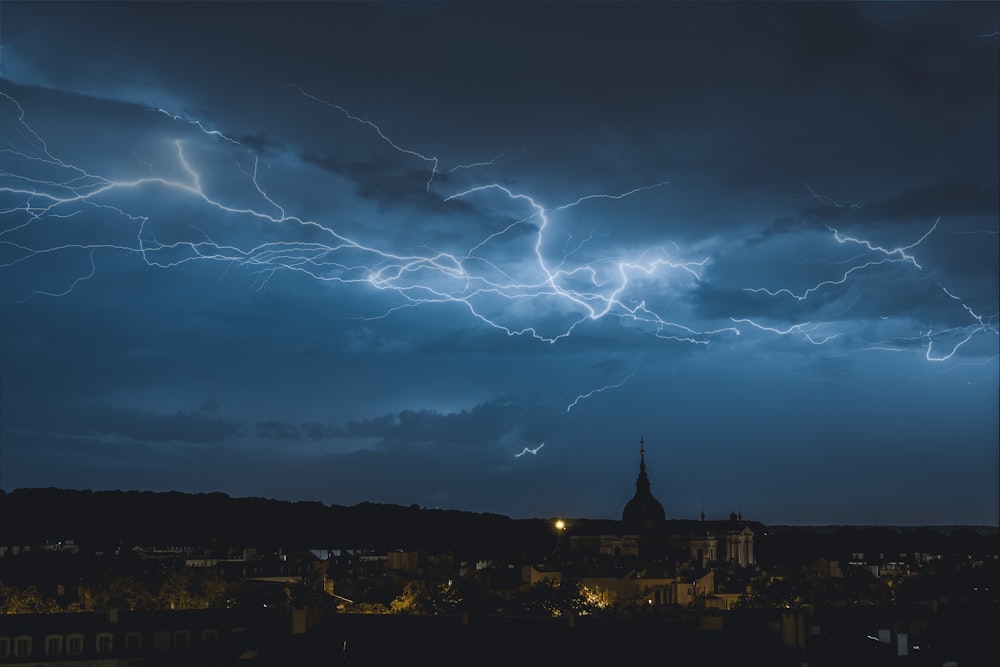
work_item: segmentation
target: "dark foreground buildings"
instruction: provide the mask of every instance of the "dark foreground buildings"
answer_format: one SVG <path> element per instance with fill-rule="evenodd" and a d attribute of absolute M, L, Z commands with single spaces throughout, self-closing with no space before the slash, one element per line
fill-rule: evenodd
<path fill-rule="evenodd" d="M 427 664 L 444 666 L 491 665 L 571 665 L 650 664 L 728 667 L 739 665 L 766 665 L 770 667 L 837 666 L 966 667 L 994 665 L 997 654 L 992 638 L 961 648 L 900 651 L 899 637 L 921 620 L 905 621 L 898 612 L 873 609 L 842 610 L 837 614 L 816 610 L 736 610 L 729 612 L 682 612 L 599 617 L 481 616 L 465 614 L 419 615 L 334 613 L 301 608 L 263 609 L 96 613 L 5 616 L 0 621 L 3 641 L 9 642 L 0 659 L 1 665 L 96 667 L 200 667 Z M 994 633 L 996 617 L 972 619 L 977 625 L 964 631 Z"/>
<path fill-rule="evenodd" d="M 735 513 L 725 520 L 671 519 L 652 492 L 642 440 L 634 493 L 624 506 L 621 521 L 567 520 L 551 527 L 545 548 L 516 549 L 457 557 L 449 550 L 326 549 L 322 550 L 262 549 L 246 546 L 223 553 L 207 547 L 131 548 L 105 558 L 147 571 L 218 571 L 245 592 L 211 608 L 128 610 L 118 602 L 87 605 L 87 612 L 0 614 L 0 665 L 42 667 L 209 667 L 321 665 L 595 665 L 633 663 L 671 665 L 809 667 L 835 666 L 966 667 L 1000 664 L 994 633 L 999 620 L 996 533 L 986 549 L 943 553 L 884 548 L 874 555 L 852 546 L 871 536 L 855 531 L 834 547 L 809 544 L 821 535 L 810 531 L 786 531 L 777 550 L 774 531 Z M 0 598 L 4 574 L 36 552 L 0 545 Z M 56 570 L 79 553 L 48 554 L 39 561 Z M 601 604 L 578 605 L 584 592 L 601 592 Z M 61 581 L 65 573 L 47 571 Z"/>
<path fill-rule="evenodd" d="M 796 651 L 784 646 L 765 626 L 703 631 L 696 617 L 592 618 L 430 616 L 327 614 L 306 620 L 306 609 L 288 611 L 228 610 L 221 612 L 120 613 L 112 620 L 105 614 L 20 615 L 3 619 L 3 632 L 13 634 L 11 650 L 0 660 L 2 665 L 117 667 L 132 665 L 212 667 L 249 666 L 430 664 L 435 665 L 506 665 L 619 664 L 658 657 L 661 663 L 701 665 L 734 665 L 749 653 L 770 665 L 798 665 Z"/>

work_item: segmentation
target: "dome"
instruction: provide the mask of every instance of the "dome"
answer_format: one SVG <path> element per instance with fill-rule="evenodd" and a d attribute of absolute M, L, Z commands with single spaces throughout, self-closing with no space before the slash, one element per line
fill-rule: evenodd
<path fill-rule="evenodd" d="M 651 493 L 649 480 L 645 470 L 644 453 L 644 441 L 640 438 L 640 470 L 636 482 L 636 490 L 633 498 L 629 500 L 623 511 L 622 520 L 629 523 L 649 523 L 665 521 L 665 512 L 663 506 Z"/>
<path fill-rule="evenodd" d="M 626 522 L 637 522 L 641 523 L 650 522 L 660 522 L 665 521 L 665 511 L 662 505 L 650 493 L 646 497 L 642 497 L 637 493 L 626 505 L 623 511 L 622 519 Z"/>

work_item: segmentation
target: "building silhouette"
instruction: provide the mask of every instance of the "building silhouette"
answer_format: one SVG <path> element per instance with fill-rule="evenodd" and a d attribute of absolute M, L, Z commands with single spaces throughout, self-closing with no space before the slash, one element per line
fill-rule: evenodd
<path fill-rule="evenodd" d="M 578 526 L 571 538 L 571 551 L 581 555 L 599 555 L 607 557 L 632 559 L 639 563 L 665 562 L 677 565 L 684 563 L 704 569 L 716 565 L 731 565 L 741 567 L 752 567 L 756 565 L 755 534 L 752 523 L 743 519 L 742 514 L 732 513 L 727 520 L 706 520 L 703 512 L 700 520 L 668 519 L 664 507 L 652 492 L 652 484 L 646 469 L 644 438 L 640 438 L 640 459 L 634 494 L 623 507 L 621 522 L 591 522 Z"/>
<path fill-rule="evenodd" d="M 661 527 L 666 518 L 663 506 L 652 494 L 650 481 L 646 472 L 645 463 L 644 439 L 640 437 L 640 470 L 635 484 L 636 488 L 634 496 L 628 502 L 622 512 L 622 521 L 627 524 L 647 530 L 652 530 Z"/>

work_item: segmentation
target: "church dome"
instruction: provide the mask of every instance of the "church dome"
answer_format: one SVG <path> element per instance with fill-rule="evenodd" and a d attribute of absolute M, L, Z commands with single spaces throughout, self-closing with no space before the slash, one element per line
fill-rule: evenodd
<path fill-rule="evenodd" d="M 622 520 L 628 523 L 645 524 L 665 521 L 665 512 L 663 507 L 657 499 L 651 493 L 649 480 L 645 470 L 644 453 L 644 441 L 640 438 L 640 469 L 636 484 L 636 490 L 633 498 L 629 500 L 623 511 Z"/>
<path fill-rule="evenodd" d="M 646 497 L 641 497 L 637 494 L 626 505 L 623 511 L 623 521 L 630 522 L 660 522 L 665 521 L 665 511 L 662 505 L 651 494 Z"/>

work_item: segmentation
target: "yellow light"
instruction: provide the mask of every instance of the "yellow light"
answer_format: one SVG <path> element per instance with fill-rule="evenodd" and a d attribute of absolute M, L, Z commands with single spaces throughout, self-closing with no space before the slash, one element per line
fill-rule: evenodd
<path fill-rule="evenodd" d="M 565 530 L 566 526 L 565 522 L 563 520 L 559 519 L 555 521 L 554 526 L 556 529 L 560 531 Z"/>

